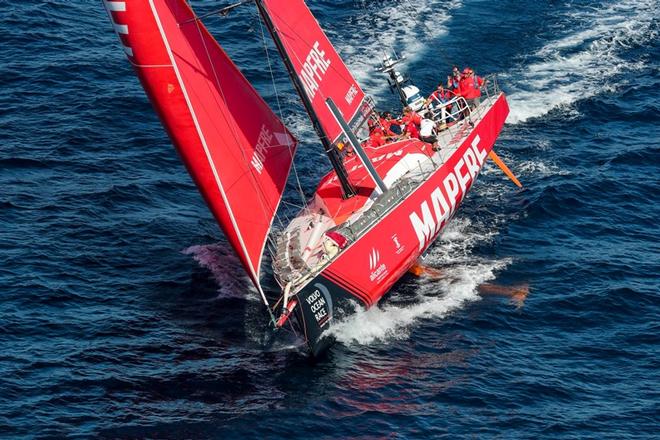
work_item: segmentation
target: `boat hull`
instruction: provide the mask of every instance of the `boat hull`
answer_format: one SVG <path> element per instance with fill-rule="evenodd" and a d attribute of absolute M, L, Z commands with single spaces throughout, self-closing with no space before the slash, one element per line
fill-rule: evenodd
<path fill-rule="evenodd" d="M 474 182 L 497 138 L 509 111 L 505 96 L 501 93 L 472 128 L 465 124 L 465 132 L 456 138 L 455 151 L 430 175 L 365 231 L 309 282 L 297 292 L 300 325 L 313 355 L 318 355 L 332 342 L 331 330 L 333 323 L 341 320 L 356 310 L 358 306 L 368 308 L 376 304 L 382 297 L 415 263 L 442 231 L 455 212 Z"/>

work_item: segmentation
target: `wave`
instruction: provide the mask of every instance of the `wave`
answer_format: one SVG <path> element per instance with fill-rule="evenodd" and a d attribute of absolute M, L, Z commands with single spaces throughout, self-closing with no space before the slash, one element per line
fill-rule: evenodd
<path fill-rule="evenodd" d="M 472 250 L 480 244 L 491 241 L 495 233 L 491 230 L 480 229 L 468 219 L 454 219 L 425 259 L 425 264 L 434 267 L 443 267 L 442 277 L 438 279 L 421 278 L 414 280 L 414 295 L 410 290 L 403 292 L 405 281 L 394 287 L 385 302 L 366 310 L 356 305 L 356 313 L 333 325 L 331 332 L 337 340 L 347 345 L 366 345 L 377 342 L 406 338 L 415 324 L 425 319 L 440 319 L 459 309 L 466 303 L 480 299 L 477 287 L 486 281 L 494 279 L 497 271 L 504 269 L 510 263 L 510 259 L 485 259 L 476 257 Z"/>
<path fill-rule="evenodd" d="M 575 116 L 575 109 L 571 109 L 571 104 L 617 88 L 616 77 L 621 74 L 627 74 L 644 69 L 646 65 L 644 61 L 629 62 L 622 58 L 623 52 L 630 48 L 654 40 L 659 35 L 654 22 L 657 10 L 657 0 L 628 0 L 607 5 L 601 8 L 576 7 L 565 16 L 566 26 L 578 30 L 548 43 L 531 57 L 538 60 L 504 75 L 506 81 L 513 85 L 514 89 L 509 95 L 511 111 L 508 122 L 517 123 L 546 114 L 555 109 L 561 109 L 571 116 Z"/>

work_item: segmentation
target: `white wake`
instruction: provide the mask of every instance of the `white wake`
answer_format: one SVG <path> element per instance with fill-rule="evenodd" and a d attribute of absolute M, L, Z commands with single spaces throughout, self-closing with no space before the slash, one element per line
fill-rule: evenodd
<path fill-rule="evenodd" d="M 432 57 L 432 53 L 427 52 L 429 41 L 447 34 L 447 24 L 452 17 L 452 11 L 463 6 L 461 1 L 443 2 L 416 0 L 400 0 L 383 4 L 383 2 L 367 2 L 363 0 L 355 3 L 361 10 L 356 23 L 350 25 L 355 28 L 355 32 L 345 31 L 340 34 L 328 32 L 329 37 L 353 74 L 366 93 L 377 95 L 387 92 L 387 76 L 374 70 L 380 66 L 383 56 L 391 55 L 393 51 L 407 56 L 409 66 L 421 55 Z M 355 35 L 359 35 L 359 44 L 356 44 Z M 408 71 L 405 65 L 402 71 Z"/>
<path fill-rule="evenodd" d="M 507 122 L 512 123 L 523 122 L 531 118 L 538 117 L 559 108 L 568 113 L 574 112 L 569 105 L 616 88 L 621 74 L 633 74 L 646 66 L 642 61 L 631 63 L 621 58 L 621 53 L 631 46 L 650 41 L 658 37 L 658 32 L 654 25 L 659 5 L 657 0 L 624 0 L 599 8 L 577 7 L 562 18 L 562 26 L 568 30 L 564 35 L 544 46 L 531 56 L 532 62 L 502 76 L 502 83 L 512 85 L 513 91 L 508 95 L 511 111 Z"/>
<path fill-rule="evenodd" d="M 466 219 L 454 219 L 434 245 L 424 264 L 434 267 L 442 267 L 445 277 L 439 280 L 419 279 L 414 287 L 408 286 L 408 290 L 414 290 L 414 293 L 400 293 L 396 287 L 387 295 L 399 298 L 410 295 L 415 295 L 413 303 L 398 304 L 393 301 L 386 301 L 367 310 L 358 307 L 355 314 L 343 321 L 333 324 L 331 331 L 338 340 L 346 344 L 368 344 L 378 341 L 406 338 L 414 325 L 425 319 L 439 319 L 462 307 L 466 303 L 479 299 L 478 286 L 486 281 L 494 279 L 496 272 L 503 269 L 510 263 L 510 259 L 480 259 L 473 256 L 472 249 L 478 244 L 491 240 L 496 233 L 476 226 Z"/>

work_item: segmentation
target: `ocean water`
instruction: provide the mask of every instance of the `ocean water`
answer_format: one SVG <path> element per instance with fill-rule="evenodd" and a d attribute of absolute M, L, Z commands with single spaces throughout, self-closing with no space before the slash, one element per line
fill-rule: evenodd
<path fill-rule="evenodd" d="M 268 334 L 265 312 L 176 155 L 121 50 L 101 3 L 78 0 L 29 0 L 4 4 L 0 32 L 0 438 L 429 438 L 658 439 L 660 420 L 660 229 L 660 97 L 658 0 L 619 0 L 534 2 L 462 0 L 309 1 L 311 7 L 359 80 L 383 110 L 397 105 L 375 67 L 384 52 L 395 50 L 409 57 L 405 68 L 425 93 L 455 65 L 472 67 L 480 74 L 497 73 L 512 111 L 495 149 L 525 185 L 518 191 L 493 165 L 487 167 L 451 225 L 433 247 L 426 262 L 448 276 L 441 279 L 404 277 L 379 306 L 335 327 L 338 343 L 321 359 L 309 361 L 293 341 Z M 327 163 L 279 63 L 273 63 L 274 81 L 266 60 L 260 26 L 252 6 L 241 7 L 227 18 L 207 18 L 207 25 L 245 73 L 303 142 L 295 165 L 309 195 Z M 482 283 L 530 287 L 526 299 L 479 293 Z M 200 14 L 226 2 L 193 0 Z M 286 201 L 300 203 L 294 190 Z"/>

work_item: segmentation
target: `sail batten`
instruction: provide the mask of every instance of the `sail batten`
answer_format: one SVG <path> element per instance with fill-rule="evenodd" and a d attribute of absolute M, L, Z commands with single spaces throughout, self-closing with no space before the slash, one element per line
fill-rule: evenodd
<path fill-rule="evenodd" d="M 123 45 L 131 49 L 127 54 L 155 108 L 196 184 L 248 274 L 266 302 L 259 280 L 261 261 L 267 238 L 291 168 L 297 141 L 249 83 L 202 24 L 184 0 L 114 1 L 108 0 L 104 2 Z"/>

